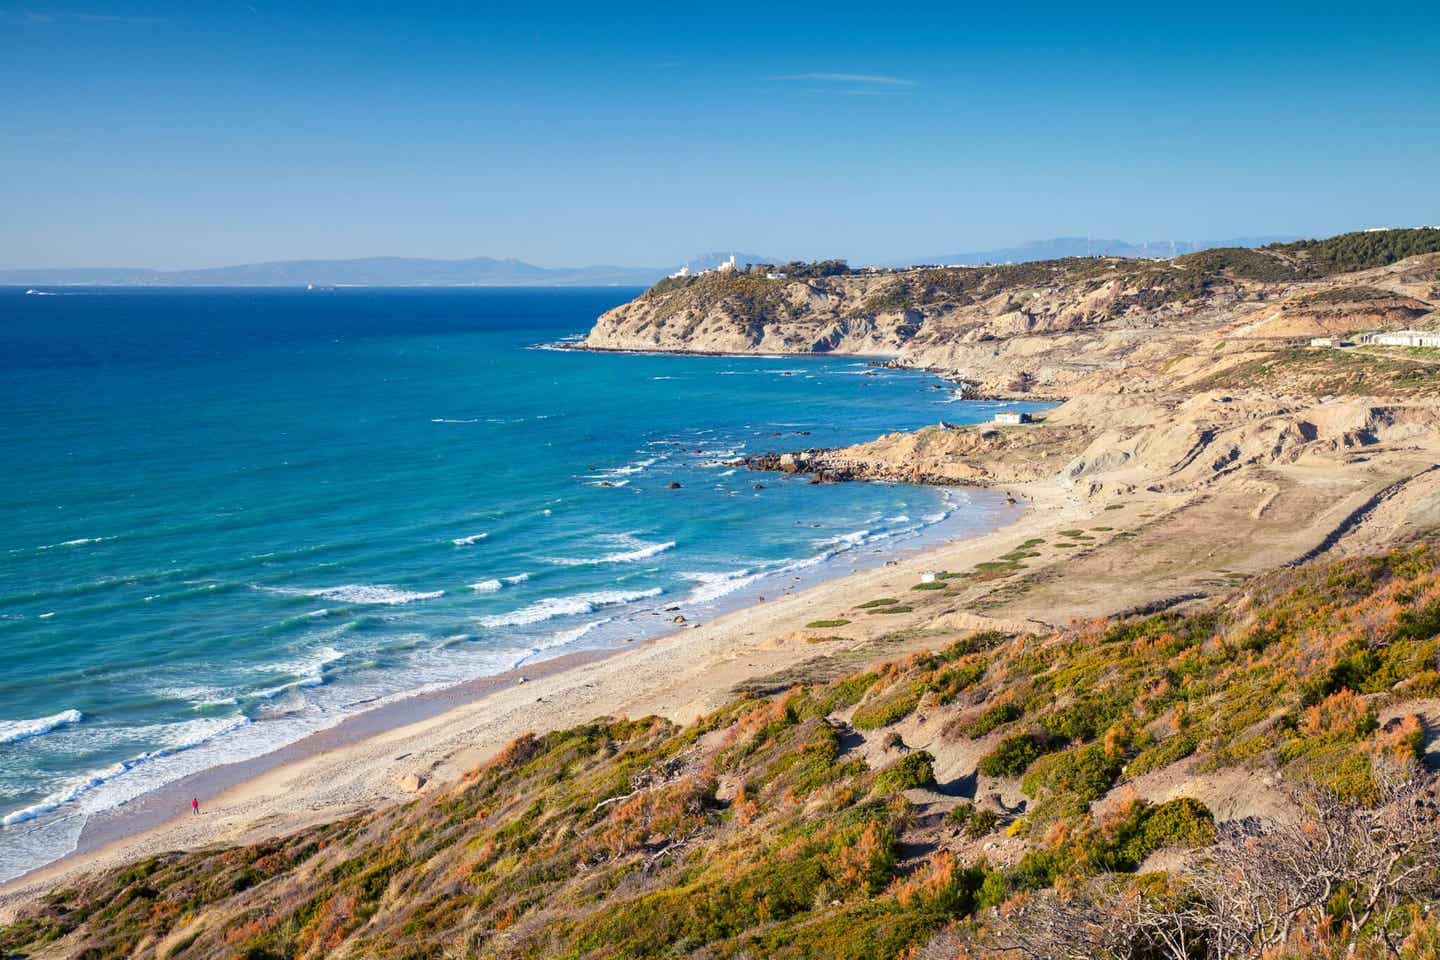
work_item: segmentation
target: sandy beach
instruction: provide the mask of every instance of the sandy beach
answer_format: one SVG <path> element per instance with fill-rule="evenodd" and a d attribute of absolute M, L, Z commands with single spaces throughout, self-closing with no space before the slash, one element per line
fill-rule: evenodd
<path fill-rule="evenodd" d="M 991 532 L 898 556 L 879 568 L 860 571 L 617 650 L 571 654 L 377 708 L 259 759 L 203 771 L 91 820 L 71 855 L 0 886 L 0 914 L 78 873 L 103 869 L 154 853 L 260 838 L 414 796 L 417 790 L 441 790 L 522 732 L 556 729 L 598 717 L 660 715 L 682 724 L 732 699 L 743 683 L 829 660 L 857 665 L 904 649 L 904 645 L 878 639 L 933 616 L 931 610 L 898 616 L 859 617 L 843 630 L 807 630 L 804 625 L 826 615 L 838 615 L 875 596 L 901 594 L 929 570 L 960 570 L 1012 549 L 1022 541 L 1068 523 L 1083 522 L 1092 509 L 1042 484 L 1015 491 L 1015 520 Z M 190 797 L 201 798 L 202 816 L 189 813 Z M 1027 629 L 1026 623 L 1001 622 L 1008 629 Z M 907 643 L 924 647 L 923 637 Z"/>

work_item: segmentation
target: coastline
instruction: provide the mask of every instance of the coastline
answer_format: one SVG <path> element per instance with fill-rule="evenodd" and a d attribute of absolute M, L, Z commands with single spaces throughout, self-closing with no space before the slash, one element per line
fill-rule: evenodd
<path fill-rule="evenodd" d="M 849 636 L 819 645 L 807 641 L 803 627 L 826 605 L 847 609 L 858 591 L 891 589 L 934 566 L 961 567 L 997 554 L 1030 534 L 1053 511 L 1036 508 L 1051 497 L 1028 490 L 1014 517 L 946 541 L 918 546 L 901 541 L 874 550 L 882 564 L 828 578 L 773 599 L 729 609 L 708 622 L 655 635 L 621 647 L 574 652 L 385 703 L 260 757 L 209 768 L 91 817 L 82 830 L 76 848 L 63 857 L 0 884 L 0 921 L 21 903 L 74 876 L 166 851 L 257 839 L 415 796 L 417 776 L 426 792 L 444 788 L 523 731 L 544 732 L 608 715 L 659 715 L 681 724 L 732 699 L 736 685 L 822 657 L 882 655 L 875 647 L 878 635 L 901 625 L 886 616 Z M 202 817 L 189 816 L 189 797 L 201 798 Z"/>
<path fill-rule="evenodd" d="M 905 370 L 929 375 L 966 390 L 965 400 L 983 402 L 1031 402 L 1060 404 L 1072 398 L 1070 394 L 1059 392 L 1030 391 L 1022 393 L 999 391 L 979 391 L 979 385 L 943 367 L 914 365 L 905 362 L 893 351 L 866 352 L 837 350 L 819 354 L 810 351 L 772 352 L 717 351 L 671 347 L 637 348 L 592 346 L 581 340 L 537 344 L 534 349 L 589 353 L 646 356 L 686 356 L 716 358 L 768 359 L 779 360 L 818 356 L 845 357 L 866 361 L 877 369 Z"/>

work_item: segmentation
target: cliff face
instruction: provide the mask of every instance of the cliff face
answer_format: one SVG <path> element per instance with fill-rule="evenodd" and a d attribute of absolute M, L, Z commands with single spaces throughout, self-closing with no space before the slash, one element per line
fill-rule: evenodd
<path fill-rule="evenodd" d="M 1172 363 L 1199 353 L 1215 357 L 1217 370 L 1252 352 L 1278 349 L 1297 338 L 1339 335 L 1428 323 L 1440 298 L 1440 254 L 1425 254 L 1366 270 L 1348 272 L 1279 253 L 1214 251 L 1163 262 L 1104 258 L 973 268 L 942 268 L 803 279 L 770 279 L 744 274 L 712 274 L 660 283 L 642 296 L 601 316 L 583 344 L 588 348 L 713 353 L 837 353 L 893 356 L 903 365 L 937 370 L 971 384 L 977 393 L 994 396 L 1069 396 L 1084 392 L 1151 391 L 1173 386 Z"/>

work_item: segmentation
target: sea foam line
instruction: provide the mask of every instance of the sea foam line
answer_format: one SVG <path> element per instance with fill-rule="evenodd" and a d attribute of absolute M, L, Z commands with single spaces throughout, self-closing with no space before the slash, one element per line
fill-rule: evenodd
<path fill-rule="evenodd" d="M 60 542 L 38 546 L 35 549 L 39 551 L 46 551 L 63 547 L 74 547 L 107 542 L 117 538 L 114 536 L 100 536 L 98 537 L 88 537 L 78 538 Z"/>
<path fill-rule="evenodd" d="M 444 591 L 408 591 L 386 585 L 349 584 L 324 588 L 298 588 L 252 585 L 256 590 L 287 596 L 317 597 L 346 603 L 396 605 L 409 603 L 414 601 L 434 599 L 444 595 Z"/>
<path fill-rule="evenodd" d="M 0 721 L 0 744 L 9 744 L 40 736 L 64 726 L 79 723 L 82 719 L 81 711 L 74 709 L 68 709 L 54 715 L 30 720 Z"/>
<path fill-rule="evenodd" d="M 675 547 L 677 541 L 669 541 L 658 543 L 648 543 L 635 539 L 632 535 L 625 534 L 609 538 L 616 542 L 633 548 L 629 550 L 615 552 L 597 557 L 585 558 L 553 557 L 543 558 L 549 563 L 562 566 L 578 566 L 634 562 L 656 556 Z"/>
<path fill-rule="evenodd" d="M 477 621 L 482 627 L 493 628 L 530 625 L 558 617 L 581 615 L 593 612 L 599 608 L 619 605 L 661 595 L 661 587 L 642 590 L 628 591 L 596 591 L 560 597 L 548 597 L 508 613 L 482 617 Z"/>

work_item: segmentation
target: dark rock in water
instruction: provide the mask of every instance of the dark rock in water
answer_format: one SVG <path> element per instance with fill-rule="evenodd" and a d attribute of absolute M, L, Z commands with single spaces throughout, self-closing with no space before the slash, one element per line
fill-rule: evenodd
<path fill-rule="evenodd" d="M 673 618 L 672 617 L 672 622 L 678 624 L 683 624 L 686 622 L 686 618 L 682 615 L 678 614 Z"/>
<path fill-rule="evenodd" d="M 600 481 L 598 486 L 603 487 L 609 488 L 614 486 L 613 482 L 607 481 Z"/>
<path fill-rule="evenodd" d="M 671 481 L 667 486 L 668 489 L 681 489 L 681 484 L 677 481 Z"/>
<path fill-rule="evenodd" d="M 753 489 L 757 490 L 761 490 L 765 489 L 765 484 L 757 483 L 753 485 Z"/>

